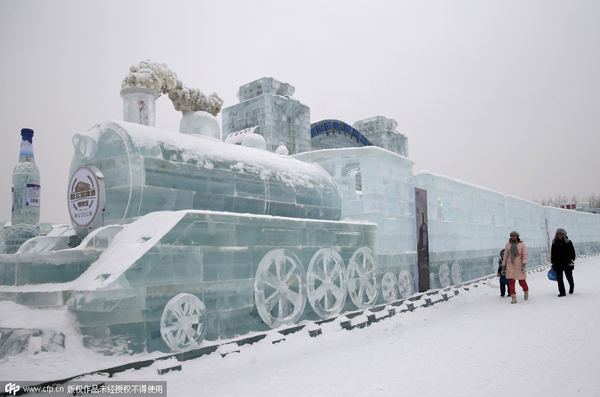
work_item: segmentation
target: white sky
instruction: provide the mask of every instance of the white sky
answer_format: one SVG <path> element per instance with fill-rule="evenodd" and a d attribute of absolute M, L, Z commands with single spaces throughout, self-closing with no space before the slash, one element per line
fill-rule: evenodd
<path fill-rule="evenodd" d="M 294 97 L 311 107 L 311 122 L 333 117 L 349 123 L 379 114 L 396 120 L 409 139 L 410 157 L 416 161 L 416 170 L 425 169 L 531 200 L 562 194 L 584 196 L 600 192 L 600 22 L 600 1 L 534 1 L 210 1 L 59 1 L 0 0 L 0 137 L 0 220 L 10 220 L 11 174 L 18 157 L 21 127 L 33 128 L 36 159 L 42 175 L 42 219 L 68 223 L 65 195 L 72 152 L 71 136 L 86 130 L 102 119 L 122 119 L 120 85 L 131 64 L 146 59 L 167 63 L 186 85 L 221 95 L 226 107 L 237 103 L 237 87 L 266 75 L 296 86 Z M 157 101 L 157 127 L 177 132 L 181 116 L 164 97 Z"/>

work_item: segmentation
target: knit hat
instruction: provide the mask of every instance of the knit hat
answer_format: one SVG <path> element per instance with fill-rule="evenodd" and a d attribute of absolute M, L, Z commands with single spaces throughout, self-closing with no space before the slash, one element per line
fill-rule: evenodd
<path fill-rule="evenodd" d="M 510 236 L 515 235 L 518 237 L 520 237 L 520 235 L 518 231 L 514 230 L 510 232 Z"/>

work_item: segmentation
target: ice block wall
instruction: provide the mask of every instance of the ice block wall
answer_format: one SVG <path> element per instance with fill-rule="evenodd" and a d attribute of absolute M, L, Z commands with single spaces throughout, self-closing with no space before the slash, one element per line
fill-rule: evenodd
<path fill-rule="evenodd" d="M 374 146 L 359 148 L 328 149 L 298 154 L 293 157 L 300 160 L 317 163 L 333 176 L 341 191 L 342 197 L 342 219 L 365 220 L 378 224 L 375 240 L 375 251 L 379 268 L 412 269 L 416 261 L 416 245 L 415 230 L 413 161 L 390 151 Z"/>
<path fill-rule="evenodd" d="M 558 208 L 548 207 L 543 207 L 545 217 L 548 221 L 549 239 L 550 245 L 557 228 L 565 228 L 569 237 L 573 242 L 577 255 L 586 255 L 600 252 L 600 215 Z"/>
<path fill-rule="evenodd" d="M 509 238 L 510 231 L 515 230 L 519 231 L 520 237 L 527 245 L 529 253 L 529 266 L 539 265 L 548 259 L 548 252 L 555 230 L 559 227 L 566 228 L 579 253 L 588 253 L 600 252 L 600 216 L 547 207 L 519 198 L 507 195 L 465 182 L 426 171 L 422 171 L 416 174 L 416 183 L 418 187 L 428 191 L 428 205 L 431 279 L 433 287 L 441 287 L 448 283 L 456 283 L 451 274 L 447 274 L 449 269 L 459 269 L 460 275 L 454 274 L 463 281 L 477 278 L 496 272 L 500 249 L 504 248 Z"/>

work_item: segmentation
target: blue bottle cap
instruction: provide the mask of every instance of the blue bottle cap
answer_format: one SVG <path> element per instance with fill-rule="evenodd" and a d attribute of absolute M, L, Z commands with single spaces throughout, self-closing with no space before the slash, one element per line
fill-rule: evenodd
<path fill-rule="evenodd" d="M 34 134 L 34 131 L 31 129 L 27 128 L 23 128 L 21 131 L 21 135 L 23 140 L 27 140 L 30 142 L 32 142 L 32 138 Z"/>

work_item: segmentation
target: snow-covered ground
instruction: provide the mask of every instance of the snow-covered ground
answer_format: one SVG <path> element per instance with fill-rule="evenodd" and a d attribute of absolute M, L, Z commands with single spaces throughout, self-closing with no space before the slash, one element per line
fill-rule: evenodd
<path fill-rule="evenodd" d="M 345 331 L 335 324 L 326 325 L 321 336 L 311 339 L 306 331 L 287 336 L 284 342 L 275 344 L 265 341 L 241 347 L 240 352 L 223 357 L 215 354 L 182 363 L 182 371 L 159 375 L 155 366 L 115 375 L 111 380 L 167 380 L 168 396 L 492 396 L 600 396 L 600 287 L 600 257 L 578 259 L 574 274 L 576 285 L 575 294 L 559 299 L 556 283 L 548 281 L 545 271 L 528 275 L 530 299 L 524 302 L 522 290 L 518 287 L 518 304 L 510 305 L 510 298 L 500 298 L 498 289 L 483 285 L 460 293 L 449 301 L 395 316 L 364 329 Z M 22 369 L 38 365 L 38 373 L 45 371 L 43 353 L 33 357 L 22 357 Z M 15 359 L 0 364 L 0 373 L 13 372 L 20 367 L 19 360 Z M 76 369 L 77 360 L 67 360 L 62 373 L 66 376 Z M 101 375 L 93 375 L 83 380 L 100 379 Z"/>

